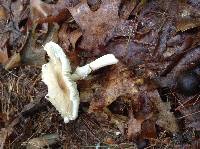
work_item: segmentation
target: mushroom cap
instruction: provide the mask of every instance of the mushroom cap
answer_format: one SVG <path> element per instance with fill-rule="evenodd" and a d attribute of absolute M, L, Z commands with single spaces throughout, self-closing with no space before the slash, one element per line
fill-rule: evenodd
<path fill-rule="evenodd" d="M 71 68 L 70 63 L 68 59 L 62 49 L 59 45 L 53 42 L 48 42 L 44 47 L 44 49 L 47 53 L 49 57 L 49 61 L 48 63 L 43 65 L 42 68 L 42 81 L 47 85 L 48 89 L 48 93 L 46 97 L 55 107 L 59 112 L 64 119 L 65 123 L 69 123 L 69 120 L 73 120 L 77 118 L 78 114 L 78 109 L 80 100 L 79 97 L 79 93 L 77 89 L 77 85 L 71 78 Z"/>

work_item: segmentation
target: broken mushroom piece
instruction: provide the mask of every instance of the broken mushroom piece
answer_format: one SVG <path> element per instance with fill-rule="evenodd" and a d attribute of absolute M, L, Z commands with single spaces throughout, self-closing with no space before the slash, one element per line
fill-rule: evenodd
<path fill-rule="evenodd" d="M 68 124 L 69 120 L 73 120 L 77 118 L 78 114 L 79 102 L 80 104 L 79 94 L 75 80 L 83 79 L 88 76 L 91 72 L 108 65 L 116 64 L 118 61 L 113 54 L 108 54 L 101 57 L 87 65 L 80 67 L 77 68 L 74 74 L 71 74 L 71 68 L 70 63 L 68 59 L 62 49 L 59 45 L 53 42 L 48 42 L 44 47 L 44 49 L 47 53 L 49 57 L 49 61 L 48 63 L 43 65 L 42 68 L 42 81 L 47 85 L 48 89 L 48 93 L 46 97 L 55 107 L 59 112 L 64 119 L 64 122 Z"/>

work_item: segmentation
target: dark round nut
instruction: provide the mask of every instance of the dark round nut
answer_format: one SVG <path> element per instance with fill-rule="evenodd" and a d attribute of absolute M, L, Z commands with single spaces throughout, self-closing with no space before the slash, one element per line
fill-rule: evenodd
<path fill-rule="evenodd" d="M 197 94 L 199 91 L 200 93 L 200 76 L 198 75 L 194 72 L 186 72 L 188 73 L 181 74 L 177 79 L 177 88 L 178 92 L 186 96 L 191 96 Z"/>

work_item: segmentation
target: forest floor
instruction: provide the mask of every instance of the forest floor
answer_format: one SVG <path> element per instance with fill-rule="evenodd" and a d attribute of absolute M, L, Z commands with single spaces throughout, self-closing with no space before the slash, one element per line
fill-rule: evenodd
<path fill-rule="evenodd" d="M 194 0 L 95 0 L 0 0 L 0 148 L 25 148 L 29 149 L 44 148 L 101 148 L 156 149 L 168 149 L 172 148 L 181 149 L 200 149 L 200 2 Z M 43 48 L 50 40 L 61 46 L 71 63 L 72 71 L 78 66 L 84 65 L 108 53 L 114 54 L 119 61 L 117 64 L 100 69 L 92 73 L 87 79 L 76 81 L 80 99 L 78 118 L 66 124 L 57 110 L 45 97 L 49 90 L 42 80 L 41 73 L 42 65 L 48 62 L 49 58 Z"/>

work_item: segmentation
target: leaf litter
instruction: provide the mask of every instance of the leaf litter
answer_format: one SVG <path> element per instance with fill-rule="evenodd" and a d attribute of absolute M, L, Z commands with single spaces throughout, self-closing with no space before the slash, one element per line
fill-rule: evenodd
<path fill-rule="evenodd" d="M 34 148 L 33 142 L 43 147 L 56 148 L 79 148 L 90 147 L 143 148 L 147 147 L 162 148 L 179 148 L 183 147 L 194 148 L 199 148 L 199 92 L 192 92 L 193 87 L 185 88 L 195 94 L 187 95 L 179 91 L 180 86 L 177 86 L 177 80 L 182 81 L 180 75 L 189 73 L 199 75 L 199 44 L 200 40 L 199 19 L 200 11 L 197 1 L 166 1 L 162 0 L 150 1 L 104 0 L 100 1 L 96 0 L 80 1 L 76 0 L 30 1 L 0 1 L 0 39 L 1 44 L 0 49 L 0 91 L 1 95 L 0 122 L 0 144 L 2 148 L 18 147 L 27 148 Z M 78 119 L 65 125 L 58 113 L 52 105 L 44 99 L 48 88 L 41 82 L 40 69 L 47 59 L 42 46 L 49 41 L 57 42 L 62 47 L 72 63 L 72 69 L 90 62 L 96 58 L 108 53 L 114 54 L 120 61 L 117 65 L 101 69 L 94 73 L 86 80 L 77 81 L 81 101 Z M 187 79 L 188 84 L 194 80 Z M 51 140 L 51 135 L 56 136 Z"/>

